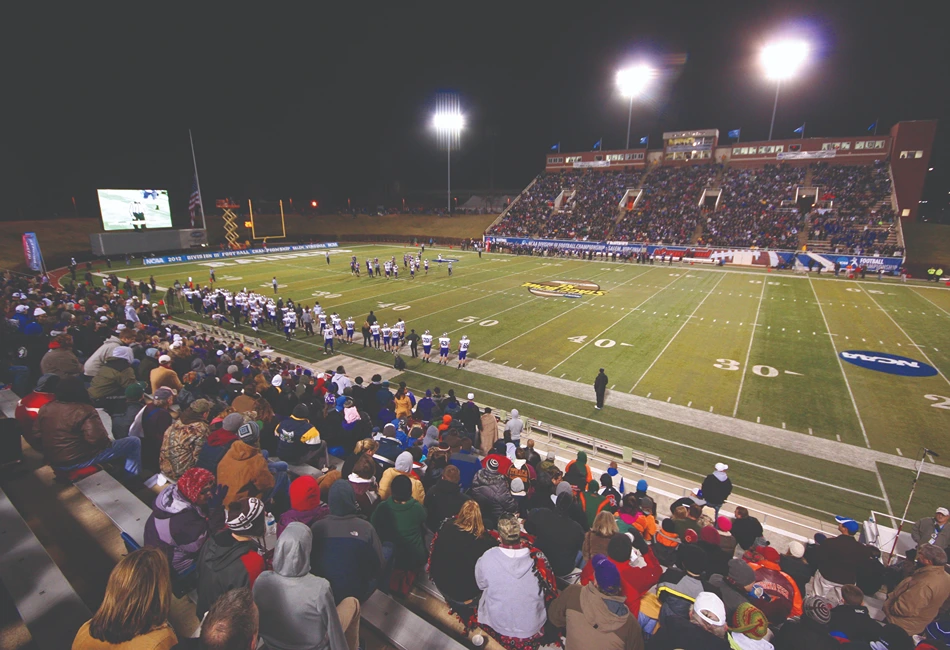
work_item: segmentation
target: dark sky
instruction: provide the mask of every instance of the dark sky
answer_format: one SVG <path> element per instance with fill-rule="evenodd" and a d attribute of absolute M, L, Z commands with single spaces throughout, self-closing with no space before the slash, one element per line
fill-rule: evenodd
<path fill-rule="evenodd" d="M 168 187 L 180 216 L 192 182 L 187 128 L 193 128 L 205 206 L 222 197 L 319 199 L 328 207 L 352 197 L 365 203 L 445 186 L 445 158 L 428 126 L 433 100 L 440 90 L 458 91 L 469 122 L 458 152 L 453 152 L 453 187 L 521 189 L 542 167 L 544 153 L 559 140 L 563 151 L 588 149 L 603 136 L 605 150 L 624 146 L 627 106 L 614 89 L 614 72 L 626 62 L 647 59 L 662 65 L 664 75 L 649 98 L 633 108 L 633 140 L 648 133 L 655 147 L 663 131 L 693 128 L 743 129 L 743 140 L 766 138 L 775 86 L 763 79 L 757 64 L 757 48 L 773 34 L 803 34 L 817 50 L 801 78 L 783 87 L 775 133 L 783 138 L 804 121 L 809 135 L 860 135 L 878 117 L 884 131 L 897 120 L 942 119 L 935 172 L 946 179 L 947 65 L 950 61 L 940 3 L 808 2 L 511 2 L 503 3 L 325 3 L 255 3 L 251 9 L 208 3 L 130 3 L 94 11 L 48 6 L 33 15 L 20 7 L 4 9 L 4 128 L 0 141 L 4 218 L 68 214 L 75 195 L 81 214 L 98 215 L 96 187 Z M 928 189 L 946 202 L 949 184 L 941 181 Z"/>

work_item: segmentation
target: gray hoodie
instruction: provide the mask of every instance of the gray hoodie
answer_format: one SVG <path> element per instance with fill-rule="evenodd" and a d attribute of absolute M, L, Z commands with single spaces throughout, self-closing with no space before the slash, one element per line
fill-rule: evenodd
<path fill-rule="evenodd" d="M 495 547 L 485 552 L 475 565 L 475 577 L 479 588 L 483 590 L 478 609 L 478 620 L 501 634 L 518 638 L 527 638 L 536 634 L 542 629 L 547 618 L 544 600 L 538 578 L 533 572 L 534 562 L 527 548 L 509 549 Z"/>
<path fill-rule="evenodd" d="M 310 529 L 302 523 L 294 522 L 286 527 L 278 540 L 274 553 L 273 570 L 263 572 L 254 583 L 253 595 L 260 612 L 260 636 L 271 650 L 349 650 L 337 612 L 329 582 L 309 573 L 312 536 Z"/>

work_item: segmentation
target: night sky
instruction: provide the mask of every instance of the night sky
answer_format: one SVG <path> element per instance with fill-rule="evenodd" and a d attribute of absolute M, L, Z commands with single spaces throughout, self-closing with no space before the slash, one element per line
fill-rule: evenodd
<path fill-rule="evenodd" d="M 860 135 L 877 118 L 884 133 L 896 120 L 941 119 L 928 197 L 934 207 L 946 205 L 950 189 L 947 66 L 950 60 L 941 3 L 807 2 L 784 3 L 588 2 L 368 3 L 299 3 L 254 5 L 254 9 L 193 3 L 121 4 L 111 11 L 5 8 L 3 128 L 0 151 L 4 219 L 71 215 L 74 195 L 81 215 L 98 216 L 95 188 L 168 187 L 176 218 L 184 217 L 192 172 L 187 129 L 193 130 L 205 206 L 222 197 L 319 199 L 322 205 L 396 203 L 402 195 L 445 188 L 445 157 L 428 125 L 437 92 L 458 91 L 469 125 L 453 155 L 453 187 L 465 189 L 520 189 L 543 168 L 543 155 L 558 141 L 563 151 L 588 150 L 603 136 L 605 150 L 624 147 L 628 105 L 615 91 L 614 74 L 625 63 L 648 60 L 663 71 L 649 98 L 634 104 L 632 142 L 648 134 L 655 149 L 663 131 L 695 128 L 742 129 L 742 140 L 766 139 L 775 87 L 763 78 L 757 61 L 758 48 L 773 35 L 793 34 L 810 40 L 816 51 L 800 78 L 783 87 L 775 129 L 777 137 L 790 137 L 794 128 L 807 121 L 807 135 Z"/>

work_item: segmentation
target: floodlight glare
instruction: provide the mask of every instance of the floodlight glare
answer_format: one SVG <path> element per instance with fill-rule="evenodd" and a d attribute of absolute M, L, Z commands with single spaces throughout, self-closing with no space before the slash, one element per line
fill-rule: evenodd
<path fill-rule="evenodd" d="M 654 73 L 653 69 L 643 64 L 617 71 L 616 82 L 620 93 L 624 98 L 631 99 L 640 96 L 644 91 L 653 77 Z"/>
<path fill-rule="evenodd" d="M 465 116 L 459 112 L 436 112 L 433 117 L 433 126 L 437 131 L 452 134 L 456 134 L 464 128 L 465 124 Z"/>
<path fill-rule="evenodd" d="M 437 106 L 432 118 L 432 127 L 438 135 L 438 139 L 445 146 L 447 154 L 447 213 L 452 214 L 451 177 L 451 150 L 458 147 L 460 143 L 460 135 L 465 126 L 465 117 L 460 108 L 459 96 L 455 94 L 446 93 L 440 95 L 437 100 Z"/>
<path fill-rule="evenodd" d="M 778 41 L 768 44 L 761 50 L 760 61 L 764 69 L 767 78 L 776 81 L 781 81 L 793 78 L 806 61 L 810 50 L 808 43 L 803 41 L 790 39 Z"/>

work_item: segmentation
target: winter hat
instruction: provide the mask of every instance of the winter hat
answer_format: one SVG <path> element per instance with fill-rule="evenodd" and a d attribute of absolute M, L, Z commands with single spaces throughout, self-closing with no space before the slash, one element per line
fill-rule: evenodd
<path fill-rule="evenodd" d="M 718 531 L 711 525 L 706 525 L 700 531 L 700 540 L 709 544 L 718 546 L 720 542 L 720 536 Z"/>
<path fill-rule="evenodd" d="M 299 511 L 306 511 L 315 509 L 319 507 L 321 503 L 321 495 L 320 486 L 316 479 L 311 476 L 306 475 L 297 478 L 291 484 L 289 490 L 289 496 L 292 509 Z"/>
<path fill-rule="evenodd" d="M 474 393 L 468 393 L 467 395 L 467 399 L 470 400 L 474 400 L 475 396 L 474 397 Z"/>
<path fill-rule="evenodd" d="M 565 481 L 560 481 L 562 482 L 558 483 L 555 489 L 555 495 L 559 496 L 562 494 L 567 494 L 573 497 L 572 494 L 572 488 L 570 484 Z"/>
<path fill-rule="evenodd" d="M 618 562 L 629 562 L 631 558 L 633 548 L 631 539 L 625 534 L 617 534 L 612 536 L 608 542 L 607 553 L 608 557 Z"/>
<path fill-rule="evenodd" d="M 640 509 L 642 513 L 652 515 L 655 511 L 656 506 L 655 502 L 650 496 L 644 496 L 640 498 Z"/>
<path fill-rule="evenodd" d="M 804 614 L 816 622 L 822 625 L 826 625 L 830 622 L 832 606 L 828 600 L 820 596 L 813 595 L 805 598 L 802 606 Z"/>
<path fill-rule="evenodd" d="M 693 604 L 693 612 L 702 620 L 708 624 L 717 627 L 721 627 L 726 625 L 726 616 L 724 604 L 718 596 L 710 592 L 702 592 L 697 597 Z"/>
<path fill-rule="evenodd" d="M 412 470 L 413 458 L 410 452 L 404 451 L 398 455 L 395 461 L 395 469 L 401 472 L 407 473 Z"/>
<path fill-rule="evenodd" d="M 383 428 L 383 436 L 391 438 L 395 437 L 395 426 L 391 423 L 387 423 Z"/>
<path fill-rule="evenodd" d="M 231 413 L 224 418 L 222 422 L 222 428 L 228 431 L 236 433 L 244 423 L 244 416 L 239 413 Z"/>
<path fill-rule="evenodd" d="M 198 467 L 194 467 L 187 470 L 179 479 L 177 483 L 177 488 L 180 494 L 193 503 L 198 499 L 202 491 L 206 486 L 215 482 L 215 475 L 206 469 Z"/>
<path fill-rule="evenodd" d="M 835 520 L 848 531 L 849 534 L 853 535 L 857 533 L 859 529 L 859 524 L 854 520 L 848 517 L 840 516 L 836 516 Z"/>
<path fill-rule="evenodd" d="M 694 545 L 686 544 L 679 547 L 680 564 L 686 572 L 697 576 L 703 574 L 707 565 L 706 553 L 700 548 Z"/>
<path fill-rule="evenodd" d="M 272 386 L 277 387 L 279 388 L 282 384 L 282 378 L 279 374 L 275 374 L 272 379 L 271 382 Z"/>
<path fill-rule="evenodd" d="M 211 376 L 216 376 L 216 367 L 213 365 L 207 365 L 204 369 L 205 374 Z"/>
<path fill-rule="evenodd" d="M 405 502 L 412 498 L 412 484 L 410 479 L 404 475 L 399 475 L 394 478 L 391 485 L 392 497 L 395 501 Z"/>
<path fill-rule="evenodd" d="M 608 595 L 620 595 L 622 592 L 622 585 L 617 567 L 608 557 L 602 554 L 596 554 L 591 560 L 593 565 L 595 578 L 600 591 Z"/>
<path fill-rule="evenodd" d="M 777 563 L 780 562 L 780 556 L 777 550 L 770 546 L 768 547 L 759 547 L 755 550 L 766 560 L 773 563 Z"/>
<path fill-rule="evenodd" d="M 752 568 L 741 559 L 735 558 L 728 561 L 728 577 L 737 584 L 744 587 L 755 582 L 755 574 Z"/>
<path fill-rule="evenodd" d="M 144 388 L 142 382 L 134 382 L 125 388 L 125 396 L 127 400 L 134 401 L 140 400 L 144 394 Z"/>
<path fill-rule="evenodd" d="M 748 602 L 742 602 L 733 614 L 730 627 L 730 631 L 744 634 L 751 639 L 758 640 L 764 639 L 768 632 L 768 621 L 763 612 Z"/>
<path fill-rule="evenodd" d="M 163 387 L 156 390 L 153 394 L 153 399 L 159 401 L 163 401 L 175 396 L 178 393 L 175 390 L 167 387 Z"/>
<path fill-rule="evenodd" d="M 237 374 L 239 371 L 238 366 L 233 364 L 229 366 L 227 370 L 228 374 L 233 375 Z"/>
<path fill-rule="evenodd" d="M 639 479 L 636 485 L 636 492 L 640 492 L 645 493 L 648 488 L 648 482 L 644 479 Z"/>
<path fill-rule="evenodd" d="M 510 491 L 513 496 L 526 496 L 525 487 L 524 483 L 522 479 L 515 477 L 511 482 Z"/>
<path fill-rule="evenodd" d="M 788 548 L 788 554 L 793 557 L 798 558 L 802 558 L 805 552 L 805 548 L 803 544 L 796 540 L 794 540 L 789 543 Z"/>
<path fill-rule="evenodd" d="M 134 360 L 134 356 L 132 351 L 130 347 L 124 346 L 118 346 L 113 349 L 111 356 L 114 358 L 118 358 L 126 360 L 130 364 L 132 364 Z"/>
<path fill-rule="evenodd" d="M 309 419 L 310 415 L 309 408 L 306 404 L 301 403 L 296 405 L 293 409 L 292 416 L 299 419 Z"/>
<path fill-rule="evenodd" d="M 253 445 L 258 441 L 259 435 L 259 426 L 256 421 L 250 421 L 238 427 L 237 434 L 241 441 L 246 444 Z"/>
<path fill-rule="evenodd" d="M 497 473 L 499 470 L 499 462 L 497 458 L 493 458 L 489 457 L 486 462 L 486 469 L 490 472 Z"/>
<path fill-rule="evenodd" d="M 507 513 L 499 518 L 497 526 L 497 531 L 499 534 L 501 544 L 508 546 L 512 546 L 519 543 L 521 539 L 521 533 L 520 524 L 517 518 Z"/>
<path fill-rule="evenodd" d="M 728 518 L 724 516 L 719 516 L 716 521 L 716 526 L 720 532 L 730 532 L 732 528 L 732 521 Z"/>
<path fill-rule="evenodd" d="M 260 536 L 264 534 L 266 528 L 264 520 L 265 509 L 262 500 L 252 497 L 247 499 L 243 499 L 231 504 L 227 511 L 226 527 L 234 532 L 256 536 Z"/>
<path fill-rule="evenodd" d="M 683 540 L 688 544 L 693 544 L 699 540 L 699 536 L 693 528 L 687 528 L 683 534 Z"/>

